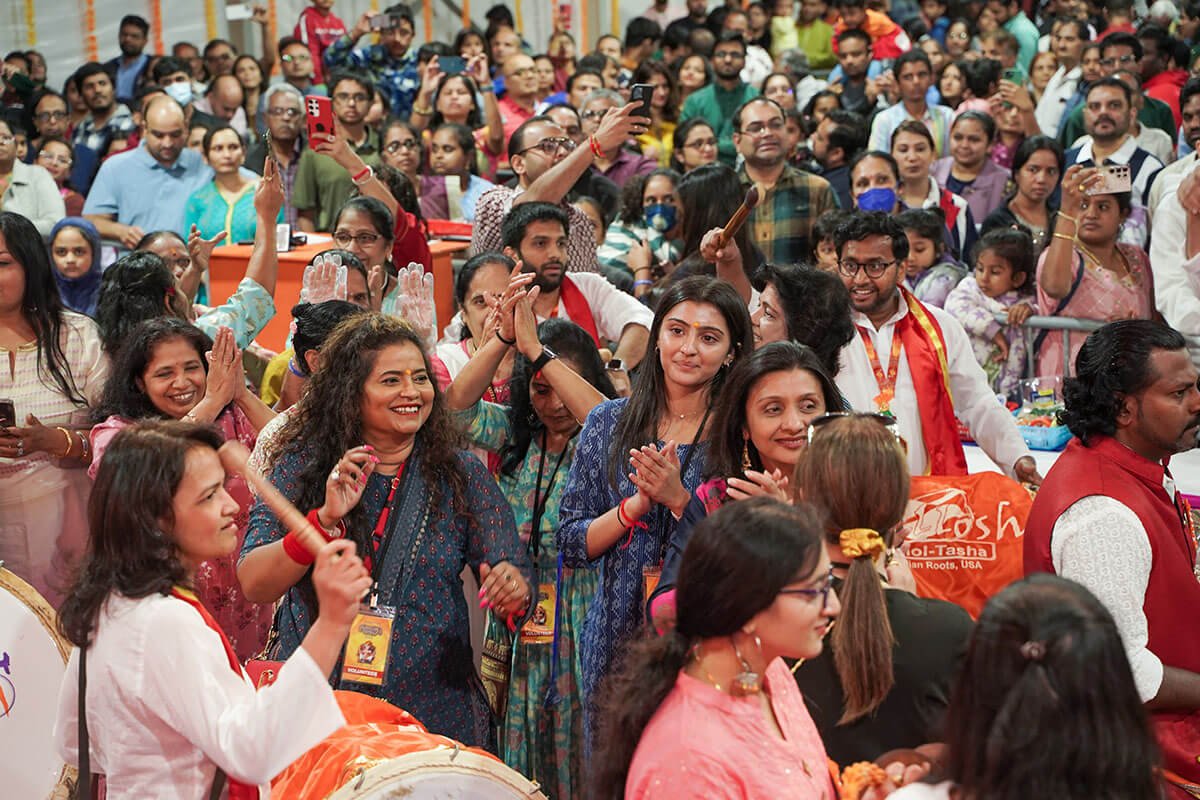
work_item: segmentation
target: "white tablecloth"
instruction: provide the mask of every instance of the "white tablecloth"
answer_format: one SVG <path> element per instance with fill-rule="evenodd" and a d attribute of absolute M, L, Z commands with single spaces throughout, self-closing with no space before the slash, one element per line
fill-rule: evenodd
<path fill-rule="evenodd" d="M 1194 449 L 1172 457 L 1170 464 L 1171 472 L 1180 490 L 1189 495 L 1200 496 L 1200 449 Z M 977 445 L 963 444 L 969 472 L 974 473 L 984 471 L 1001 471 Z M 1059 455 L 1060 451 L 1031 450 L 1040 472 L 1044 477 Z"/>

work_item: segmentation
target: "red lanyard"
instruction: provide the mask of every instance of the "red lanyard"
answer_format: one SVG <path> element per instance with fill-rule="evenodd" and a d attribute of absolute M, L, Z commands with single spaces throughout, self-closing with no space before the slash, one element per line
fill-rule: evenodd
<path fill-rule="evenodd" d="M 861 335 L 880 393 L 873 399 L 880 413 L 891 414 L 890 404 L 895 397 L 895 391 L 900 355 L 902 344 L 898 331 L 893 330 L 889 364 L 886 376 L 883 370 L 868 332 L 865 328 L 859 326 L 858 330 Z"/>
<path fill-rule="evenodd" d="M 372 536 L 373 551 L 377 554 L 383 539 L 395 495 L 402 478 L 406 464 L 401 464 L 391 483 L 390 490 L 379 518 L 374 528 Z"/>

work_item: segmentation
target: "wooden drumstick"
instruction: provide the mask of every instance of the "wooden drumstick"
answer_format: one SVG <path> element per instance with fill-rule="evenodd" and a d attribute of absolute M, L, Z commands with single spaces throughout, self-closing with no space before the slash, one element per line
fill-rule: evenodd
<path fill-rule="evenodd" d="M 260 473 L 248 464 L 250 453 L 246 447 L 236 440 L 229 440 L 218 449 L 219 458 L 226 472 L 241 474 L 247 482 L 281 520 L 287 530 L 294 531 L 301 544 L 315 557 L 326 543 L 326 539 L 314 528 L 307 518 Z"/>
<path fill-rule="evenodd" d="M 744 223 L 750 213 L 761 201 L 763 194 L 757 183 L 750 187 L 743 202 L 723 229 L 718 242 L 718 249 L 724 248 Z"/>

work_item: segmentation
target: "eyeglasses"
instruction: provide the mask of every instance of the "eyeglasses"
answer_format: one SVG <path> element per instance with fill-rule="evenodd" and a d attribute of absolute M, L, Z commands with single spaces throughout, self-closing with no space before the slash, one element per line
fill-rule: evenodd
<path fill-rule="evenodd" d="M 411 150 L 415 149 L 419 146 L 417 140 L 413 138 L 408 139 L 393 141 L 387 144 L 384 149 L 386 153 L 393 154 L 402 149 Z"/>
<path fill-rule="evenodd" d="M 47 111 L 35 113 L 35 119 L 39 122 L 44 122 L 68 119 L 68 111 Z"/>
<path fill-rule="evenodd" d="M 57 156 L 44 152 L 38 155 L 38 160 L 50 164 L 60 164 L 66 166 L 72 165 L 73 161 L 71 157 L 67 156 Z"/>
<path fill-rule="evenodd" d="M 779 118 L 775 118 L 766 123 L 758 122 L 751 123 L 743 128 L 740 133 L 752 136 L 757 136 L 762 134 L 768 130 L 773 133 L 781 133 L 785 128 L 785 124 L 783 120 Z"/>
<path fill-rule="evenodd" d="M 373 244 L 381 238 L 379 234 L 373 233 L 361 233 L 354 235 L 344 231 L 338 231 L 333 234 L 333 238 L 336 243 L 343 248 L 347 247 L 352 243 L 356 243 L 362 246 L 369 246 Z"/>
<path fill-rule="evenodd" d="M 779 594 L 784 595 L 801 595 L 809 597 L 821 597 L 821 608 L 824 609 L 828 607 L 828 597 L 833 588 L 834 575 L 832 564 L 820 588 L 816 589 L 783 589 L 779 590 Z"/>
<path fill-rule="evenodd" d="M 832 421 L 843 418 L 866 418 L 881 424 L 891 432 L 906 455 L 908 450 L 907 443 L 899 432 L 897 419 L 889 414 L 875 413 L 832 412 L 821 415 L 810 421 L 807 431 L 807 442 L 811 445 L 816 433 Z"/>
<path fill-rule="evenodd" d="M 301 112 L 299 109 L 278 107 L 269 107 L 268 112 L 269 116 L 282 117 L 290 119 L 300 116 Z"/>
<path fill-rule="evenodd" d="M 963 40 L 969 39 L 969 34 L 966 32 L 959 32 L 947 34 L 948 38 Z"/>
<path fill-rule="evenodd" d="M 607 113 L 609 109 L 595 109 L 586 111 L 581 114 L 581 118 L 588 121 L 601 119 Z"/>
<path fill-rule="evenodd" d="M 899 259 L 894 259 L 889 261 L 864 263 L 846 260 L 839 260 L 838 265 L 840 274 L 848 278 L 854 278 L 860 270 L 864 270 L 869 278 L 880 278 L 888 268 L 899 263 Z"/>
<path fill-rule="evenodd" d="M 1136 63 L 1137 59 L 1133 54 L 1129 54 L 1115 58 L 1102 58 L 1100 61 L 1101 66 L 1106 67 L 1112 67 L 1117 65 L 1118 63 L 1122 65 Z"/>
<path fill-rule="evenodd" d="M 291 63 L 297 61 L 311 61 L 311 54 L 305 53 L 300 53 L 296 55 L 283 55 L 280 59 L 282 63 Z"/>
<path fill-rule="evenodd" d="M 741 60 L 745 58 L 745 54 L 739 51 L 724 51 L 720 53 L 714 53 L 711 57 L 713 61 L 726 60 Z"/>
<path fill-rule="evenodd" d="M 333 95 L 333 99 L 343 103 L 353 103 L 358 104 L 365 103 L 369 100 L 369 96 L 364 93 L 355 93 L 353 94 L 340 92 Z"/>
<path fill-rule="evenodd" d="M 540 151 L 547 156 L 553 157 L 561 149 L 569 154 L 575 149 L 576 145 L 574 141 L 568 138 L 553 137 L 544 139 L 529 147 L 519 152 L 518 155 L 523 155 L 531 150 L 536 149 Z"/>
<path fill-rule="evenodd" d="M 536 67 L 524 67 L 526 68 L 517 69 L 512 73 L 512 77 L 516 77 L 520 78 L 530 74 L 536 72 Z"/>
<path fill-rule="evenodd" d="M 706 138 L 708 139 L 695 140 L 684 144 L 685 149 L 692 149 L 699 150 L 708 147 L 717 147 L 718 143 L 716 138 Z"/>

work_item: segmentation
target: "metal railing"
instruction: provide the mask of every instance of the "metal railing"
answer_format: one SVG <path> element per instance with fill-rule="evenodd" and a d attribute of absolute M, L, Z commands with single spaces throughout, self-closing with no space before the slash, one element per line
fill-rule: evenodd
<path fill-rule="evenodd" d="M 1070 332 L 1090 333 L 1106 325 L 1107 321 L 1082 318 L 1051 316 L 1039 316 L 1035 315 L 1028 318 L 1021 326 L 1024 330 L 1027 346 L 1028 375 L 1036 376 L 1036 355 L 1031 338 L 1033 330 L 1060 331 L 1062 338 L 1062 370 L 1064 379 L 1070 376 L 1070 355 L 1069 336 Z M 1189 348 L 1200 351 L 1200 337 L 1183 335 Z M 1007 314 L 997 313 L 993 315 L 995 322 L 1008 326 Z"/>

